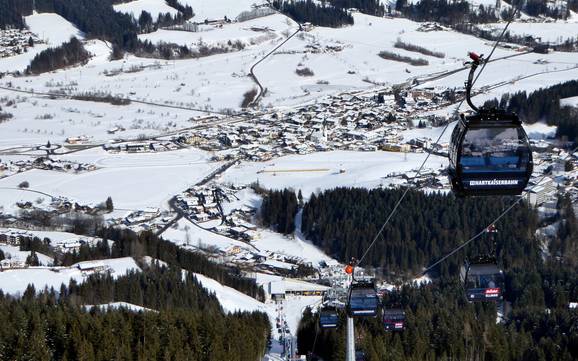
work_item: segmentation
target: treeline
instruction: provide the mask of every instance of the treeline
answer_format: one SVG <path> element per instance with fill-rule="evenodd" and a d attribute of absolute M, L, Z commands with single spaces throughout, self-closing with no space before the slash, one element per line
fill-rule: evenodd
<path fill-rule="evenodd" d="M 298 201 L 294 191 L 287 190 L 281 191 L 271 190 L 264 197 L 261 209 L 261 220 L 265 226 L 273 228 L 279 233 L 288 234 L 293 233 L 295 229 L 295 218 L 298 208 Z"/>
<path fill-rule="evenodd" d="M 21 29 L 25 27 L 23 16 L 27 16 L 33 14 L 33 0 L 2 0 L 0 3 L 0 29 L 12 28 L 16 28 Z"/>
<path fill-rule="evenodd" d="M 182 15 L 185 20 L 187 20 L 191 18 L 195 15 L 191 6 L 182 4 L 177 0 L 166 0 L 167 5 L 168 5 L 179 11 Z"/>
<path fill-rule="evenodd" d="M 184 277 L 179 269 L 148 269 L 139 274 L 130 274 L 114 280 L 109 276 L 91 277 L 82 285 L 71 283 L 69 287 L 61 287 L 58 296 L 54 290 L 46 291 L 36 296 L 33 288 L 29 287 L 20 300 L 0 294 L 0 321 L 4 327 L 0 328 L 0 360 L 7 360 L 181 360 L 204 360 L 208 361 L 227 360 L 252 361 L 261 358 L 265 351 L 270 333 L 269 319 L 262 313 L 246 313 L 224 314 L 215 296 L 208 294 L 191 275 Z M 82 304 L 108 303 L 113 301 L 127 301 L 154 308 L 160 312 L 137 312 L 125 310 L 84 310 Z"/>
<path fill-rule="evenodd" d="M 475 15 L 477 22 L 495 22 L 497 19 L 493 11 L 486 11 L 482 6 L 480 15 L 470 11 L 470 7 L 468 2 L 464 0 L 457 1 L 439 0 L 422 0 L 411 4 L 408 0 L 397 0 L 395 6 L 396 10 L 400 12 L 405 16 L 413 20 L 421 22 L 426 21 L 434 21 L 449 25 L 453 25 L 467 21 Z M 486 15 L 486 18 L 482 18 L 482 15 Z"/>
<path fill-rule="evenodd" d="M 78 64 L 87 62 L 90 58 L 90 54 L 85 49 L 81 42 L 73 36 L 68 42 L 64 43 L 58 47 L 46 49 L 35 56 L 32 60 L 26 71 L 28 74 L 38 74 L 64 68 Z"/>
<path fill-rule="evenodd" d="M 547 88 L 540 89 L 529 94 L 524 91 L 513 94 L 504 94 L 500 100 L 494 99 L 485 103 L 484 107 L 498 107 L 518 114 L 522 121 L 532 124 L 539 121 L 544 121 L 549 125 L 558 126 L 556 136 L 559 138 L 566 137 L 569 141 L 578 142 L 578 112 L 576 108 L 570 107 L 564 107 L 560 105 L 560 99 L 571 97 L 578 96 L 578 81 L 573 80 Z"/>
<path fill-rule="evenodd" d="M 378 273 L 396 275 L 415 274 L 470 237 L 486 227 L 512 200 L 506 197 L 488 198 L 456 199 L 453 195 L 434 193 L 428 195 L 418 191 L 410 190 L 398 211 L 364 260 L 364 265 L 378 267 Z M 338 188 L 317 194 L 313 194 L 303 207 L 301 230 L 311 241 L 325 252 L 345 263 L 353 257 L 359 258 L 369 246 L 378 230 L 401 195 L 402 189 L 383 190 L 379 189 L 370 190 L 364 189 Z M 497 251 L 506 266 L 519 265 L 521 259 L 533 258 L 539 246 L 533 235 L 537 225 L 537 217 L 534 211 L 525 205 L 520 205 L 509 212 L 498 226 L 500 232 L 496 235 Z M 444 263 L 438 271 L 440 275 L 455 274 L 466 257 L 489 252 L 492 247 L 490 240 L 484 237 L 467 248 L 466 255 L 460 254 Z M 293 197 L 285 193 L 285 197 L 270 197 L 263 201 L 270 203 L 265 206 L 263 214 L 281 221 L 295 213 L 295 207 L 285 200 Z"/>
<path fill-rule="evenodd" d="M 445 53 L 433 51 L 421 46 L 414 44 L 403 42 L 399 37 L 394 45 L 394 47 L 406 50 L 412 52 L 417 52 L 424 55 L 431 56 L 439 58 L 445 58 Z"/>
<path fill-rule="evenodd" d="M 69 266 L 78 262 L 111 258 L 132 257 L 139 259 L 146 255 L 188 271 L 204 275 L 261 301 L 265 299 L 264 290 L 256 284 L 254 279 L 244 277 L 238 268 L 229 267 L 213 263 L 203 254 L 182 248 L 171 242 L 158 237 L 151 232 L 142 232 L 138 234 L 128 229 L 102 228 L 102 218 L 91 219 L 74 219 L 75 228 L 70 229 L 74 233 L 103 238 L 93 246 L 86 244 L 81 245 L 78 251 L 59 253 L 51 252 L 48 241 L 37 238 L 27 239 L 21 246 L 22 251 L 33 251 L 49 255 L 54 258 L 55 266 Z"/>
<path fill-rule="evenodd" d="M 568 4 L 567 8 L 555 7 L 551 7 L 551 3 L 547 0 L 513 0 L 512 4 L 515 8 L 519 8 L 522 12 L 534 17 L 543 16 L 550 17 L 556 19 L 566 19 L 569 15 L 568 9 L 569 11 L 572 5 Z"/>
<path fill-rule="evenodd" d="M 86 101 L 99 102 L 108 103 L 112 105 L 127 105 L 131 104 L 130 99 L 125 98 L 117 96 L 113 96 L 113 95 L 109 93 L 99 92 L 86 92 L 72 95 L 72 99 Z"/>
<path fill-rule="evenodd" d="M 381 51 L 377 54 L 382 58 L 388 60 L 399 61 L 397 62 L 402 62 L 415 66 L 425 66 L 429 64 L 429 63 L 426 59 L 420 58 L 412 58 L 407 56 L 403 56 L 399 54 L 388 51 Z"/>
<path fill-rule="evenodd" d="M 511 18 L 512 12 L 511 8 L 504 9 L 500 11 L 493 6 L 488 6 L 480 5 L 476 8 L 471 7 L 467 1 L 463 0 L 458 1 L 438 0 L 421 0 L 418 2 L 411 2 L 407 0 L 396 0 L 395 9 L 400 12 L 405 16 L 416 21 L 434 21 L 453 26 L 466 23 L 486 23 L 498 21 L 500 18 L 504 20 Z M 568 10 L 578 6 L 575 0 L 568 4 L 567 8 L 551 8 L 547 0 L 515 0 L 512 4 L 513 8 L 518 8 L 523 12 L 531 16 L 545 16 L 557 19 L 566 19 L 570 14 Z"/>
<path fill-rule="evenodd" d="M 303 23 L 308 22 L 316 26 L 333 27 L 340 27 L 344 25 L 350 25 L 354 22 L 353 17 L 344 10 L 336 7 L 319 4 L 311 0 L 301 1 L 274 0 L 272 4 L 274 8 L 291 18 L 298 23 Z"/>
<path fill-rule="evenodd" d="M 365 14 L 376 16 L 384 16 L 386 12 L 385 7 L 379 0 L 329 0 L 329 3 L 334 7 L 346 10 L 354 8 L 361 12 Z"/>
<path fill-rule="evenodd" d="M 199 58 L 218 54 L 222 54 L 241 50 L 245 48 L 245 44 L 241 40 L 233 41 L 229 40 L 227 44 L 210 45 L 205 43 L 200 43 L 197 48 L 191 49 L 185 45 L 180 45 L 172 43 L 162 43 L 154 44 L 147 40 L 143 42 L 140 42 L 139 49 L 135 50 L 135 55 L 145 57 L 150 57 L 166 59 L 178 59 Z"/>

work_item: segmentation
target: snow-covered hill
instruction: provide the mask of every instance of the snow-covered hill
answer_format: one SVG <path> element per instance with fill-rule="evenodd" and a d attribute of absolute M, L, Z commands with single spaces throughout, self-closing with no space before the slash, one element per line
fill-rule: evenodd
<path fill-rule="evenodd" d="M 58 46 L 65 42 L 69 41 L 71 37 L 75 37 L 79 39 L 83 39 L 84 35 L 76 26 L 59 15 L 52 13 L 43 13 L 39 14 L 35 14 L 25 17 L 25 21 L 30 30 L 34 33 L 38 35 L 41 40 L 53 47 Z"/>
<path fill-rule="evenodd" d="M 130 271 L 141 271 L 133 258 L 127 257 L 123 258 L 109 259 L 93 261 L 80 262 L 69 267 L 32 267 L 21 269 L 4 270 L 0 275 L 0 289 L 6 294 L 21 295 L 31 283 L 37 291 L 46 288 L 54 288 L 57 292 L 62 284 L 68 285 L 72 279 L 81 284 L 87 276 L 96 272 L 111 272 L 112 276 L 116 278 L 125 274 Z"/>
<path fill-rule="evenodd" d="M 130 2 L 119 4 L 114 6 L 115 11 L 129 14 L 138 19 L 142 12 L 145 11 L 149 12 L 155 20 L 159 15 L 163 15 L 168 13 L 173 16 L 178 14 L 178 10 L 166 4 L 165 0 L 136 0 Z"/>

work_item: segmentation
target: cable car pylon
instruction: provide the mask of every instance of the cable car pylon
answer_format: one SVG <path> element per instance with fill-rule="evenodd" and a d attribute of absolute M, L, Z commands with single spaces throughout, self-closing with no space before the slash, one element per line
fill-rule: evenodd
<path fill-rule="evenodd" d="M 355 338 L 354 325 L 353 318 L 349 316 L 347 316 L 347 328 L 346 351 L 346 361 L 355 361 Z"/>

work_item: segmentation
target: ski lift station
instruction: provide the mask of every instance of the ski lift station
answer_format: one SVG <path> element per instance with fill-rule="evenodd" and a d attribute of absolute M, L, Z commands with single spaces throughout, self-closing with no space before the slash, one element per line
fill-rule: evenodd
<path fill-rule="evenodd" d="M 287 295 L 300 296 L 323 296 L 330 288 L 330 287 L 313 283 L 291 279 L 284 278 L 280 280 L 270 281 L 265 289 L 266 291 L 266 297 L 273 300 L 283 300 Z"/>

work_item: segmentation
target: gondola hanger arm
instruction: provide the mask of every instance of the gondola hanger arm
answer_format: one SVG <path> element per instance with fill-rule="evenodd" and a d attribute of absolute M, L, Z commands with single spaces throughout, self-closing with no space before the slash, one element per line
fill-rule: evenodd
<path fill-rule="evenodd" d="M 466 84 L 466 100 L 468 104 L 475 112 L 479 113 L 479 108 L 472 103 L 471 98 L 471 90 L 473 86 L 474 78 L 475 70 L 476 72 L 478 66 L 486 61 L 483 54 L 479 55 L 474 52 L 469 52 L 468 55 L 471 61 L 465 63 L 466 65 L 470 65 L 470 72 Z"/>

